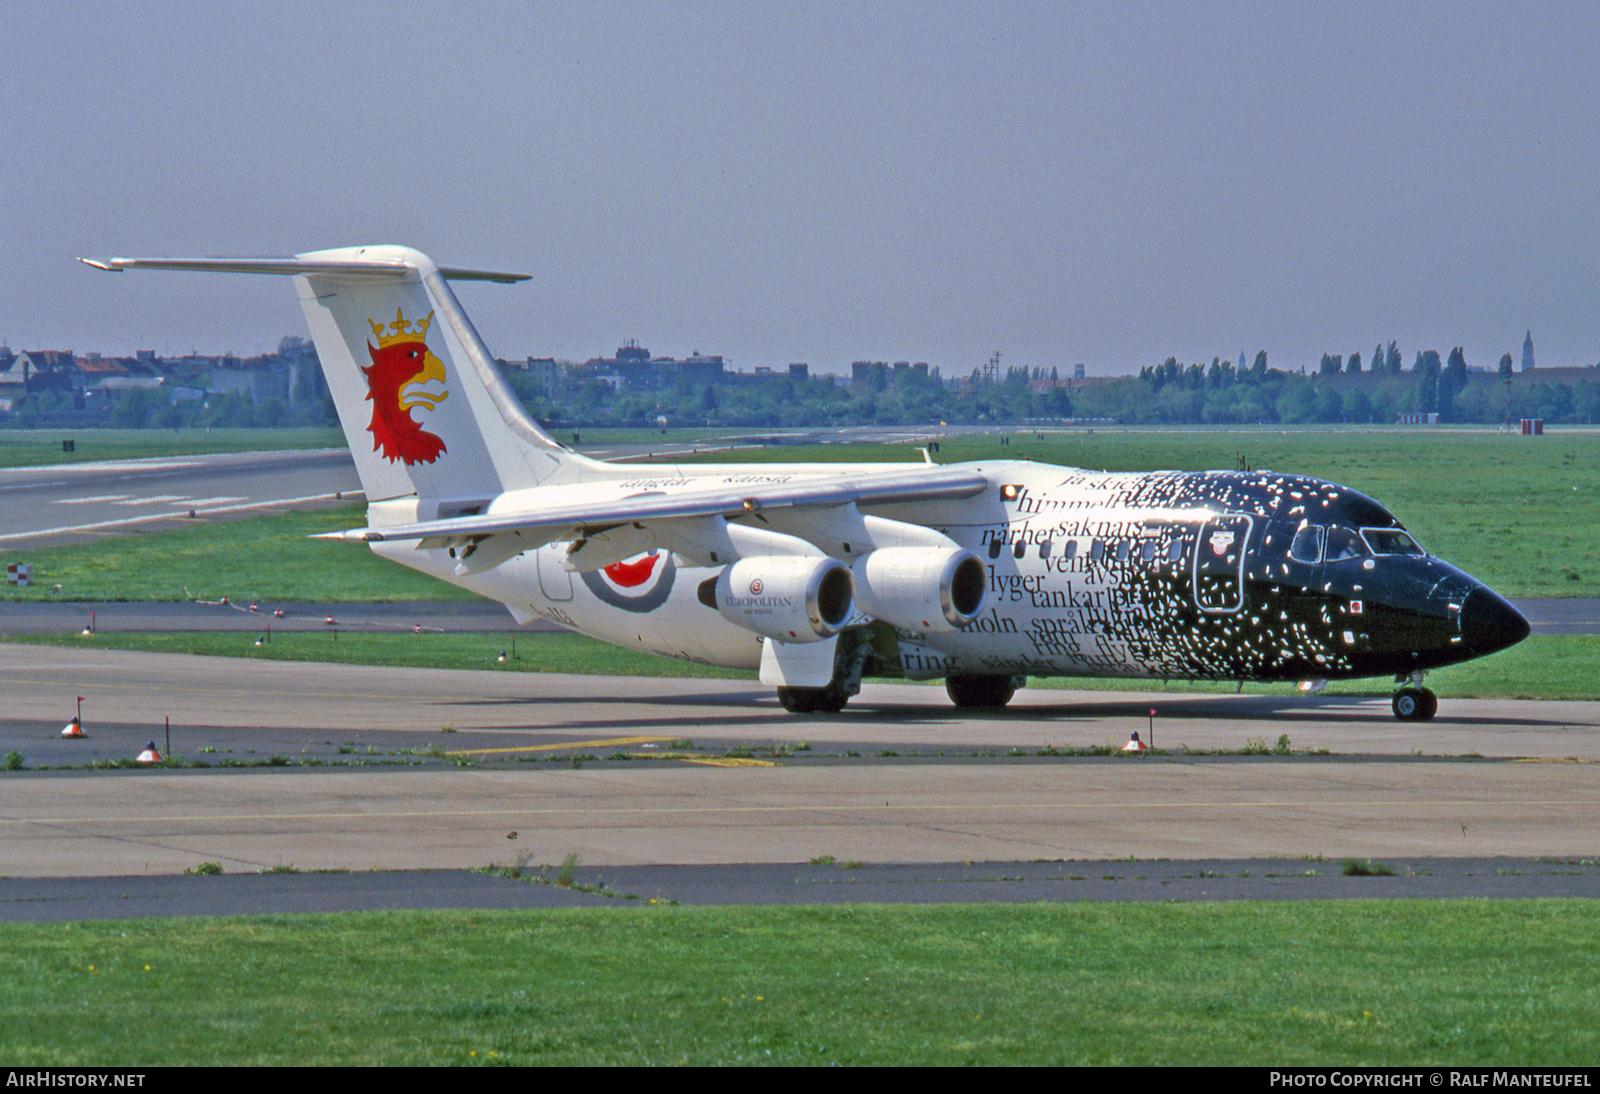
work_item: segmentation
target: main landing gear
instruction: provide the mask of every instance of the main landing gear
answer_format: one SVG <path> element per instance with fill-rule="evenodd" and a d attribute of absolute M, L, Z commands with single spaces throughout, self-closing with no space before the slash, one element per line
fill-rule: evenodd
<path fill-rule="evenodd" d="M 1398 677 L 1396 682 L 1407 684 L 1394 694 L 1391 705 L 1395 717 L 1404 721 L 1428 721 L 1436 715 L 1438 704 L 1437 696 L 1431 690 L 1421 686 L 1423 674 L 1419 672 L 1407 677 Z"/>
<path fill-rule="evenodd" d="M 956 706 L 962 708 L 1003 708 L 1012 700 L 1019 682 L 1017 677 L 1006 675 L 951 675 L 946 678 L 947 693 Z"/>
<path fill-rule="evenodd" d="M 848 631 L 841 636 L 840 647 L 836 650 L 834 675 L 825 687 L 781 686 L 777 688 L 777 699 L 786 712 L 801 714 L 835 714 L 843 710 L 850 698 L 858 694 L 867 658 L 871 651 L 871 645 L 862 632 Z"/>
<path fill-rule="evenodd" d="M 790 713 L 837 713 L 843 710 L 850 697 L 842 687 L 831 685 L 823 688 L 796 687 L 778 687 L 776 696 L 784 710 Z"/>

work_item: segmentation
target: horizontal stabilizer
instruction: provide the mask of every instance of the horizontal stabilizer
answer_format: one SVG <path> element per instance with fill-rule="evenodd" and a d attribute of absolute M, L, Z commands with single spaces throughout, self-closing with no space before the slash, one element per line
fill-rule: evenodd
<path fill-rule="evenodd" d="M 98 258 L 79 257 L 79 261 L 98 269 L 114 272 L 133 269 L 278 275 L 312 275 L 401 279 L 417 274 L 417 268 L 409 263 L 390 260 L 371 260 L 329 259 L 303 256 L 283 258 Z M 531 275 L 440 266 L 439 273 L 449 280 L 473 280 L 512 283 L 528 280 Z"/>

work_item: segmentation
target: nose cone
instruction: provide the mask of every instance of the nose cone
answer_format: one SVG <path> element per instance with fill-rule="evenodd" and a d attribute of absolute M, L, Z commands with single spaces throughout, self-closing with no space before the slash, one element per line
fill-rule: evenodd
<path fill-rule="evenodd" d="M 1510 603 L 1488 588 L 1480 586 L 1469 593 L 1461 605 L 1460 618 L 1462 641 L 1475 655 L 1482 656 L 1510 647 L 1528 636 L 1531 628 L 1527 621 Z"/>

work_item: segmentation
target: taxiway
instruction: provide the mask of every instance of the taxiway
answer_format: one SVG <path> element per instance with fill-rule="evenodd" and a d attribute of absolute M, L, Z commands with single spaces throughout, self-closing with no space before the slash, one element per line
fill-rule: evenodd
<path fill-rule="evenodd" d="M 1445 700 L 1434 723 L 1397 725 L 1384 700 L 1025 691 L 1004 714 L 956 711 L 936 687 L 870 683 L 842 716 L 787 716 L 755 682 L 386 669 L 0 645 L 0 752 L 18 750 L 31 770 L 6 773 L 0 816 L 0 874 L 35 878 L 173 874 L 212 860 L 231 873 L 273 869 L 459 869 L 513 861 L 558 863 L 571 853 L 593 867 L 802 863 L 823 856 L 875 864 L 1139 859 L 1586 856 L 1600 843 L 1600 703 Z M 129 758 L 170 719 L 174 753 L 218 766 L 172 770 L 84 770 L 91 761 Z M 1114 747 L 1153 728 L 1161 756 L 1094 756 L 1072 751 Z M 58 733 L 82 694 L 89 740 L 63 742 Z M 1289 753 L 1269 753 L 1282 736 Z"/>

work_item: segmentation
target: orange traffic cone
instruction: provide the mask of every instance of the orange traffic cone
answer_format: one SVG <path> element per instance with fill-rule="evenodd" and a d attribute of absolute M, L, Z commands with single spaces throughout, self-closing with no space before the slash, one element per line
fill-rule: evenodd
<path fill-rule="evenodd" d="M 61 733 L 61 737 L 70 739 L 83 738 L 87 736 L 83 728 L 80 718 L 75 715 L 63 729 Z"/>
<path fill-rule="evenodd" d="M 163 762 L 163 758 L 157 750 L 153 741 L 149 741 L 145 748 L 136 758 L 136 762 L 143 763 L 159 763 Z"/>

